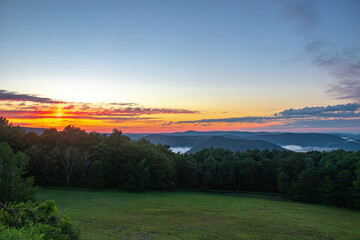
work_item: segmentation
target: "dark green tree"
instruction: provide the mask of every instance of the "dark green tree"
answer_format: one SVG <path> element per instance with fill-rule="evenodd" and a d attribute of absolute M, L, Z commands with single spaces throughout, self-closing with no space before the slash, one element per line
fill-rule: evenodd
<path fill-rule="evenodd" d="M 0 143 L 0 201 L 18 201 L 16 202 L 31 200 L 35 200 L 36 188 L 32 186 L 34 182 L 33 177 L 23 178 L 23 176 L 27 170 L 26 168 L 29 160 L 28 156 L 21 152 L 14 153 L 11 147 L 6 143 Z"/>
<path fill-rule="evenodd" d="M 88 181 L 90 187 L 95 188 L 101 188 L 106 186 L 106 180 L 105 176 L 106 174 L 105 169 L 102 162 L 98 160 L 96 160 L 96 161 L 92 163 L 91 167 L 89 168 Z"/>

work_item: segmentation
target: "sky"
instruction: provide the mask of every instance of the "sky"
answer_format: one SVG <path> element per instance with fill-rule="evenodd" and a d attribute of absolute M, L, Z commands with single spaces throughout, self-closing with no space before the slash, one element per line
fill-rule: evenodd
<path fill-rule="evenodd" d="M 171 132 L 191 130 L 207 131 L 216 130 L 309 132 L 339 132 L 360 133 L 360 1 L 356 0 L 220 0 L 215 1 L 169 0 L 150 1 L 140 0 L 85 0 L 0 0 L 0 115 L 9 119 L 13 124 L 28 127 L 54 127 L 60 130 L 71 123 L 87 131 L 110 132 L 114 127 L 126 132 Z"/>

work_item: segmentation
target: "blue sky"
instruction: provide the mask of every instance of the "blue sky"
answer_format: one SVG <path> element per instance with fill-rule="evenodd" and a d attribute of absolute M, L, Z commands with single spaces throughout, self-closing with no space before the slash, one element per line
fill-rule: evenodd
<path fill-rule="evenodd" d="M 284 0 L 226 1 L 26 1 L 11 1 L 1 0 L 0 7 L 0 89 L 25 94 L 34 94 L 70 102 L 133 102 L 142 106 L 189 109 L 201 113 L 197 115 L 175 116 L 173 121 L 195 121 L 201 119 L 227 118 L 253 116 L 268 116 L 286 109 L 354 103 L 360 102 L 360 62 L 359 58 L 360 40 L 360 2 L 355 0 L 335 1 L 288 1 Z"/>

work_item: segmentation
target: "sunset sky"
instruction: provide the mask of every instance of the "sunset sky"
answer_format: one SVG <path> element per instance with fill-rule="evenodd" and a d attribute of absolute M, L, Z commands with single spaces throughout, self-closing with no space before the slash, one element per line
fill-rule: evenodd
<path fill-rule="evenodd" d="M 323 0 L 311 1 L 283 0 L 220 0 L 216 1 L 170 0 L 155 1 L 95 0 L 0 0 L 0 115 L 9 119 L 12 123 L 28 127 L 55 127 L 59 130 L 71 123 L 88 131 L 109 132 L 115 127 L 125 132 L 170 132 L 192 130 L 208 131 L 213 130 L 324 132 L 339 132 L 360 133 L 360 0 Z"/>

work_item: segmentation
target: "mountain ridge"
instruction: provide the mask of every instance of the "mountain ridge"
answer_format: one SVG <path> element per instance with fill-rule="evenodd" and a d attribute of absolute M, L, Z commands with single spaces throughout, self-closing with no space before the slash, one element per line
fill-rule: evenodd
<path fill-rule="evenodd" d="M 201 143 L 205 143 L 210 138 L 216 136 L 222 137 L 226 139 L 225 141 L 232 145 L 237 145 L 240 150 L 242 146 L 235 144 L 236 140 L 244 140 L 242 141 L 243 146 L 247 146 L 245 140 L 253 147 L 251 140 L 259 140 L 274 144 L 283 149 L 287 146 L 297 146 L 305 151 L 324 149 L 330 150 L 335 149 L 342 149 L 346 151 L 360 151 L 360 135 L 348 133 L 303 133 L 281 132 L 271 132 L 261 131 L 257 132 L 243 131 L 198 131 L 190 130 L 185 132 L 163 133 L 122 133 L 134 140 L 138 140 L 144 138 L 155 144 L 159 143 L 173 147 L 194 147 L 198 148 Z M 34 132 L 40 135 L 47 128 L 37 128 L 21 127 L 27 132 Z M 214 140 L 210 140 L 214 143 L 211 147 L 216 147 L 223 146 L 218 140 L 215 145 Z M 260 148 L 265 143 L 257 142 Z M 108 136 L 111 133 L 107 133 Z M 277 148 L 272 145 L 272 147 Z"/>

